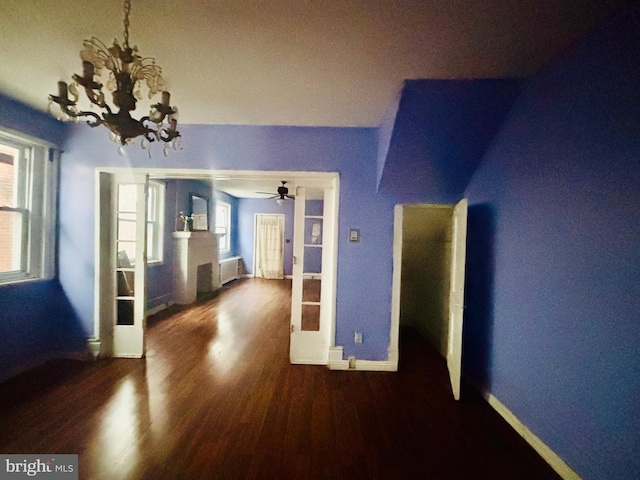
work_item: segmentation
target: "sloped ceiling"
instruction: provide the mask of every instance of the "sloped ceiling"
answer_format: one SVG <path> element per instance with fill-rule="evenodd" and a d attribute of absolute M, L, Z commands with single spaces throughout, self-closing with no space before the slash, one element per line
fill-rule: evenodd
<path fill-rule="evenodd" d="M 380 147 L 379 164 L 378 191 L 383 193 L 398 192 L 409 194 L 420 194 L 428 191 L 437 198 L 455 198 L 461 195 L 517 95 L 522 81 L 513 79 L 484 79 L 480 80 L 413 80 L 405 82 L 395 116 L 388 119 L 390 132 L 388 142 Z"/>
<path fill-rule="evenodd" d="M 131 44 L 139 46 L 141 54 L 156 57 L 181 116 L 180 123 L 213 124 L 377 127 L 405 79 L 519 78 L 534 73 L 554 56 L 629 0 L 546 0 L 522 1 L 450 0 L 180 0 L 132 0 L 130 34 Z M 1 0 L 0 5 L 0 92 L 44 111 L 49 93 L 55 93 L 58 80 L 70 80 L 72 73 L 81 73 L 79 54 L 84 39 L 95 36 L 109 45 L 115 37 L 123 41 L 123 2 L 116 0 Z M 147 112 L 141 104 L 138 111 Z"/>

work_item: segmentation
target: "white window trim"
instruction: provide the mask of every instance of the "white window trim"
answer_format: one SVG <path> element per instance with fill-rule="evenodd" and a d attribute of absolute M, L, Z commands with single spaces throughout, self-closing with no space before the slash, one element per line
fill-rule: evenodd
<path fill-rule="evenodd" d="M 156 217 L 154 223 L 154 248 L 157 254 L 154 258 L 148 257 L 147 259 L 148 265 L 155 265 L 162 264 L 164 260 L 164 244 L 165 222 L 165 199 L 166 185 L 162 182 L 151 180 L 149 180 L 149 189 L 155 189 L 157 193 Z M 149 218 L 147 218 L 147 223 L 149 223 Z"/>
<path fill-rule="evenodd" d="M 52 279 L 55 274 L 55 257 L 56 241 L 55 230 L 57 218 L 57 189 L 58 171 L 60 151 L 55 145 L 40 139 L 11 130 L 0 128 L 0 142 L 11 144 L 30 149 L 29 170 L 27 184 L 27 208 L 29 212 L 28 226 L 29 236 L 26 248 L 26 264 L 20 271 L 12 272 L 0 272 L 0 285 L 44 279 Z"/>

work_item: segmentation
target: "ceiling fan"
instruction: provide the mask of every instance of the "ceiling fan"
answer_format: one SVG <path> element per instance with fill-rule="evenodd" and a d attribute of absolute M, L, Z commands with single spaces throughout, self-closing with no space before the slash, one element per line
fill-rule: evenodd
<path fill-rule="evenodd" d="M 255 192 L 261 194 L 272 195 L 268 198 L 274 199 L 275 198 L 278 204 L 282 204 L 286 199 L 295 199 L 295 195 L 289 195 L 289 189 L 285 186 L 287 182 L 285 181 L 281 181 L 282 185 L 277 188 L 277 193 L 267 192 Z"/>

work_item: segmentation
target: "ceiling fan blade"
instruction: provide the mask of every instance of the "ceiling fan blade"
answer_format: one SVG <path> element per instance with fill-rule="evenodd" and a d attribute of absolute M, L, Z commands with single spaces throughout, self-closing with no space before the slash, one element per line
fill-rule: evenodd
<path fill-rule="evenodd" d="M 295 199 L 295 196 L 294 195 L 290 195 L 286 194 L 287 195 L 283 195 L 286 197 L 293 200 Z"/>

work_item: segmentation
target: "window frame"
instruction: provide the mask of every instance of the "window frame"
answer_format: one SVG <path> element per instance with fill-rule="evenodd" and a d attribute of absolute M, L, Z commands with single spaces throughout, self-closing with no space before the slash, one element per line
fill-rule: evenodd
<path fill-rule="evenodd" d="M 231 205 L 227 202 L 216 200 L 215 221 L 214 231 L 218 238 L 219 252 L 222 253 L 226 253 L 231 251 Z M 221 207 L 226 211 L 224 215 L 224 224 L 219 224 L 219 207 Z"/>
<path fill-rule="evenodd" d="M 11 206 L 0 205 L 0 211 L 12 211 L 22 213 L 22 227 L 16 235 L 21 236 L 17 241 L 14 237 L 14 245 L 18 244 L 20 249 L 20 257 L 18 270 L 0 272 L 0 285 L 10 284 L 27 281 L 53 278 L 55 273 L 55 254 L 56 242 L 55 227 L 57 219 L 57 188 L 59 151 L 55 145 L 37 138 L 0 127 L 0 144 L 19 150 L 18 167 L 16 185 L 15 204 Z"/>

